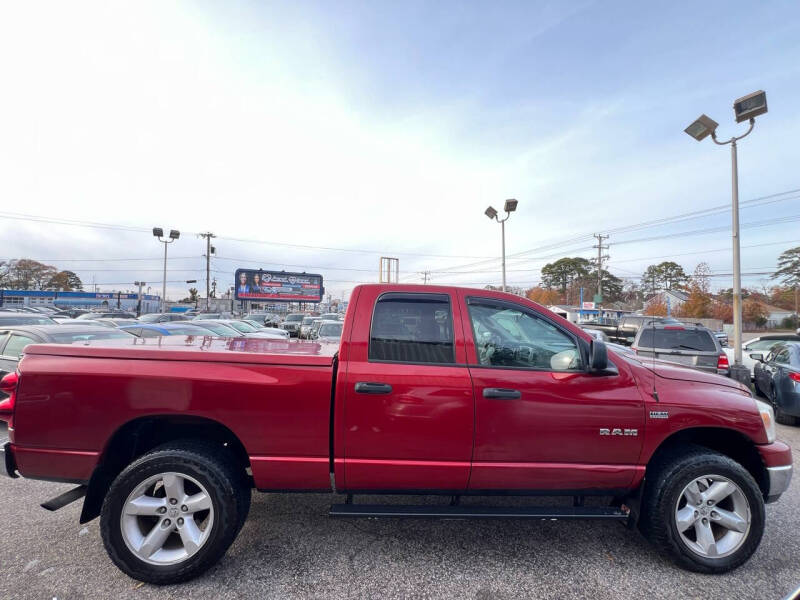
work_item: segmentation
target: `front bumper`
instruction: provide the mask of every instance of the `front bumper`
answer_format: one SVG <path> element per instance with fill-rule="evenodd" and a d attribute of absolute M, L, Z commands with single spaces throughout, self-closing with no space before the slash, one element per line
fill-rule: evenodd
<path fill-rule="evenodd" d="M 10 478 L 18 478 L 16 462 L 13 454 L 11 450 L 11 444 L 7 440 L 0 448 L 0 453 L 2 457 L 6 473 Z"/>
<path fill-rule="evenodd" d="M 766 502 L 773 502 L 777 501 L 781 494 L 788 490 L 792 476 L 793 470 L 793 465 L 787 465 L 776 467 L 767 467 L 768 481 L 769 489 L 767 495 Z"/>

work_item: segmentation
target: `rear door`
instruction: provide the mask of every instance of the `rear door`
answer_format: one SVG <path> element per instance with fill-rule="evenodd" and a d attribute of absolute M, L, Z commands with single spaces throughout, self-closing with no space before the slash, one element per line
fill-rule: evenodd
<path fill-rule="evenodd" d="M 719 356 L 721 352 L 714 337 L 710 331 L 703 329 L 690 329 L 677 325 L 676 326 L 650 327 L 643 328 L 636 345 L 639 356 L 651 356 L 655 353 L 655 358 L 688 366 L 709 372 L 716 373 Z"/>
<path fill-rule="evenodd" d="M 349 490 L 439 490 L 462 491 L 467 488 L 473 440 L 474 408 L 472 385 L 467 367 L 458 305 L 449 291 L 379 294 L 379 287 L 361 290 L 356 311 L 351 309 L 354 321 L 342 365 L 346 370 L 344 387 L 337 387 L 337 397 L 342 392 L 344 407 L 340 413 L 343 423 L 336 429 L 343 440 L 344 486 Z"/>
<path fill-rule="evenodd" d="M 10 335 L 7 331 L 6 335 L 0 334 L 0 346 L 3 346 L 0 350 L 0 378 L 8 373 L 16 370 L 21 355 L 25 347 L 30 344 L 40 341 L 31 335 L 11 332 Z"/>
<path fill-rule="evenodd" d="M 639 468 L 637 463 L 642 444 L 644 420 L 644 403 L 625 363 L 620 358 L 617 375 L 598 376 L 584 372 L 584 357 L 577 336 L 548 314 L 523 305 L 460 292 L 467 333 L 467 354 L 474 385 L 476 404 L 475 442 L 469 488 L 474 491 L 581 490 L 597 487 L 627 487 Z"/>

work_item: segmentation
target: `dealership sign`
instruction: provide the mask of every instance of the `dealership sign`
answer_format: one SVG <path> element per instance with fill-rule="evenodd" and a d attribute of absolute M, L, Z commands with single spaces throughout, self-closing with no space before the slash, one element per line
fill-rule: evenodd
<path fill-rule="evenodd" d="M 271 301 L 290 301 L 321 302 L 324 290 L 322 276 L 317 274 L 293 273 L 282 271 L 270 271 L 246 269 L 237 269 L 235 275 L 235 299 L 240 300 Z"/>

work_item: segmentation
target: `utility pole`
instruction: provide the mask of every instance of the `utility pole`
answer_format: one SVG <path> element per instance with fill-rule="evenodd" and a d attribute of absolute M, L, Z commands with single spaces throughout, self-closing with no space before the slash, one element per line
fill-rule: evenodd
<path fill-rule="evenodd" d="M 133 283 L 138 286 L 137 303 L 137 317 L 141 317 L 142 301 L 142 289 L 146 284 L 146 282 L 141 281 L 137 281 Z"/>
<path fill-rule="evenodd" d="M 598 250 L 597 263 L 597 267 L 598 271 L 597 276 L 598 280 L 597 295 L 602 299 L 602 270 L 603 260 L 608 259 L 609 255 L 604 255 L 603 250 L 609 249 L 609 245 L 603 245 L 603 241 L 608 239 L 609 235 L 595 234 L 594 235 L 598 242 L 594 247 Z"/>
<path fill-rule="evenodd" d="M 215 248 L 211 244 L 211 239 L 216 237 L 213 233 L 209 232 L 199 234 L 200 237 L 206 239 L 207 246 L 205 255 L 206 259 L 206 311 L 210 311 L 210 255 L 215 252 Z"/>
<path fill-rule="evenodd" d="M 424 271 L 421 273 L 423 277 L 423 282 L 426 286 L 428 283 L 428 281 L 430 277 L 430 271 Z"/>

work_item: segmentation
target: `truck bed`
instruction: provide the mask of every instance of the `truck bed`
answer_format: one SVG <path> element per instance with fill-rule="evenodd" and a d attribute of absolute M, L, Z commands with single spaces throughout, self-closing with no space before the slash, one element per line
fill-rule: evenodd
<path fill-rule="evenodd" d="M 174 336 L 160 338 L 116 340 L 69 345 L 42 344 L 28 346 L 19 367 L 23 378 L 18 392 L 15 430 L 10 437 L 20 470 L 30 477 L 50 478 L 57 472 L 60 479 L 79 482 L 88 480 L 108 442 L 123 428 L 130 428 L 152 417 L 172 417 L 198 424 L 212 421 L 226 427 L 246 448 L 256 487 L 319 490 L 329 489 L 329 429 L 334 358 L 338 344 L 246 338 L 224 339 L 199 336 Z"/>

